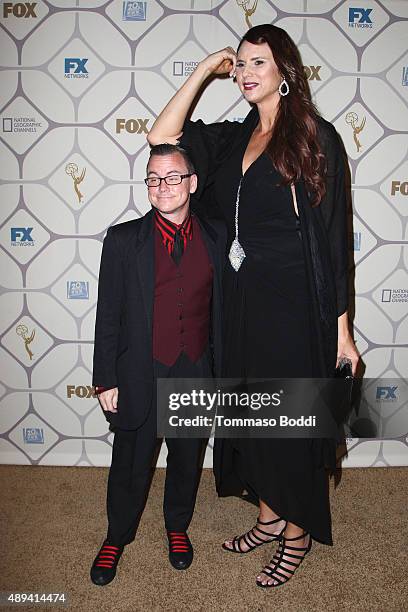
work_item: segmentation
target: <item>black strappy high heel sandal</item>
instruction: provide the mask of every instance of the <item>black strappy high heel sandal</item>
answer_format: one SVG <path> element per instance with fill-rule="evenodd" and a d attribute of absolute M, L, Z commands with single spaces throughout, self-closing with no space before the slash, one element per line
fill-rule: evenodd
<path fill-rule="evenodd" d="M 288 545 L 287 542 L 299 540 L 309 534 L 305 533 L 295 538 L 286 538 L 283 536 L 280 541 L 278 549 L 269 564 L 262 569 L 262 573 L 266 575 L 268 579 L 272 579 L 276 582 L 263 584 L 261 580 L 256 580 L 257 587 L 266 588 L 274 588 L 282 585 L 290 580 L 308 552 L 310 551 L 312 544 L 312 540 L 310 536 L 308 546 L 300 548 Z"/>
<path fill-rule="evenodd" d="M 265 531 L 258 527 L 258 525 L 267 526 L 277 523 L 284 519 L 278 518 L 267 522 L 263 522 L 258 518 L 255 526 L 249 531 L 242 535 L 234 537 L 232 541 L 232 548 L 228 547 L 225 542 L 222 544 L 222 548 L 227 551 L 240 554 L 245 554 L 264 544 L 270 543 L 276 540 L 280 540 L 286 527 L 286 521 L 281 531 L 277 534 L 272 534 Z M 250 548 L 247 550 L 242 550 L 241 547 L 242 541 Z M 258 536 L 256 532 L 268 537 L 268 540 Z"/>

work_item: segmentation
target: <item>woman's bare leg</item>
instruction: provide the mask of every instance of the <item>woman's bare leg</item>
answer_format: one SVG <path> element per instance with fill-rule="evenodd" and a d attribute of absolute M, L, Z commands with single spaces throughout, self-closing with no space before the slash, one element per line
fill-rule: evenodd
<path fill-rule="evenodd" d="M 260 499 L 259 512 L 259 520 L 263 523 L 265 523 L 277 520 L 277 521 L 271 525 L 262 525 L 257 522 L 257 525 L 262 531 L 261 533 L 258 528 L 254 527 L 254 533 L 258 539 L 268 542 L 269 540 L 268 535 L 263 534 L 262 532 L 272 535 L 277 535 L 282 532 L 282 531 L 285 526 L 285 519 L 276 520 L 281 518 L 266 504 Z M 240 542 L 240 549 L 242 552 L 246 552 L 252 548 L 243 538 Z M 229 539 L 223 543 L 228 548 L 233 550 L 233 539 Z"/>

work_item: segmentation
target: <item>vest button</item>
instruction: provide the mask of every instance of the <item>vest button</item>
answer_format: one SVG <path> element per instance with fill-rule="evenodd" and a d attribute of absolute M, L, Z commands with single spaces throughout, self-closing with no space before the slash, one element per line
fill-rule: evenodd
<path fill-rule="evenodd" d="M 177 291 L 180 295 L 183 291 L 183 287 L 182 289 L 181 287 L 177 289 Z"/>

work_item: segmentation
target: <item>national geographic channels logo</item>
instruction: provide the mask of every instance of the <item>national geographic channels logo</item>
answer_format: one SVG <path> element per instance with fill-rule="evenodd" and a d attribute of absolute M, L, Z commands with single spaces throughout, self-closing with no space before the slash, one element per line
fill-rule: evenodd
<path fill-rule="evenodd" d="M 19 117 L 9 118 L 4 117 L 3 120 L 3 133 L 37 133 L 38 129 L 42 128 L 42 123 L 37 121 L 35 117 Z"/>
<path fill-rule="evenodd" d="M 29 18 L 31 17 L 36 18 L 35 8 L 38 3 L 32 3 L 28 2 L 20 3 L 4 2 L 3 7 L 3 17 L 7 18 L 11 16 L 18 18 Z"/>
<path fill-rule="evenodd" d="M 179 76 L 184 77 L 182 76 L 188 77 L 193 73 L 197 66 L 199 62 L 191 60 L 189 61 L 173 61 L 173 76 Z"/>
<path fill-rule="evenodd" d="M 408 288 L 396 288 L 392 289 L 382 289 L 382 293 L 381 300 L 384 303 L 404 303 L 408 302 Z"/>

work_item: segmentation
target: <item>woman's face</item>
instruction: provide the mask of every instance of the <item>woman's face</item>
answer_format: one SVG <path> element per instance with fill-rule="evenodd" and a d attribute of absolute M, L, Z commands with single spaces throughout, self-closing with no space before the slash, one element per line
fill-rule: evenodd
<path fill-rule="evenodd" d="M 244 40 L 237 54 L 236 71 L 236 77 L 237 83 L 242 93 L 249 103 L 259 104 L 269 99 L 273 100 L 278 94 L 278 89 L 282 79 L 277 66 L 275 62 L 270 48 L 267 43 L 258 44 L 256 45 Z"/>

